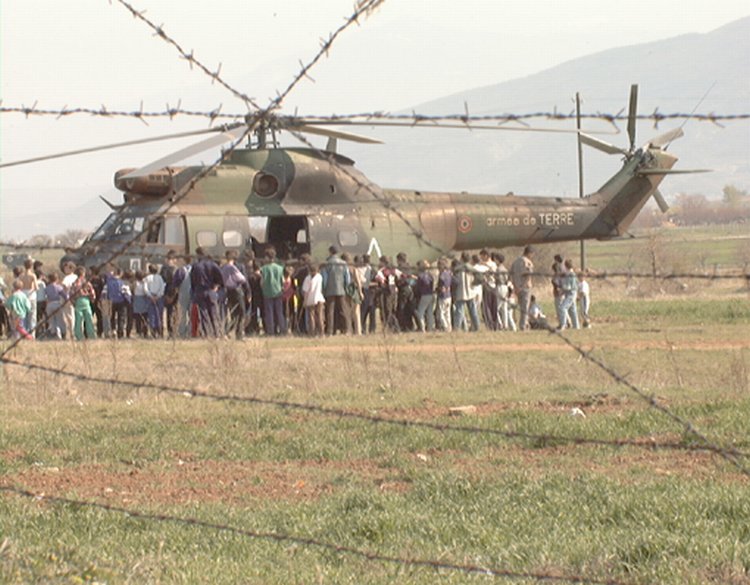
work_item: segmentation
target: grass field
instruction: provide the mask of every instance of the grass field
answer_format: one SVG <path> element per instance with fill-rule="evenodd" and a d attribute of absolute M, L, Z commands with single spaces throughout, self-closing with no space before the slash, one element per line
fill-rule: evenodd
<path fill-rule="evenodd" d="M 322 339 L 253 339 L 245 341 L 23 343 L 8 358 L 43 368 L 3 364 L 0 380 L 0 488 L 24 489 L 45 499 L 0 492 L 0 583 L 455 583 L 499 581 L 527 582 L 706 583 L 750 583 L 750 480 L 747 473 L 713 453 L 695 449 L 702 441 L 551 334 L 513 334 L 487 332 Z M 592 281 L 594 328 L 569 333 L 567 337 L 721 446 L 750 453 L 750 296 L 743 280 L 645 279 L 610 278 Z M 748 270 L 750 239 L 742 225 L 640 232 L 637 240 L 589 243 L 589 265 L 596 271 L 705 273 Z M 451 416 L 450 407 L 475 406 L 462 416 Z M 546 288 L 541 293 L 548 314 L 552 313 Z M 559 248 L 575 258 L 577 244 Z M 92 504 L 54 502 L 55 496 Z"/>
<path fill-rule="evenodd" d="M 541 576 L 635 583 L 750 583 L 750 479 L 737 467 L 706 451 L 648 448 L 648 444 L 698 445 L 700 441 L 549 333 L 533 332 L 348 338 L 173 342 L 144 341 L 22 344 L 10 358 L 98 378 L 134 381 L 127 387 L 110 380 L 93 382 L 13 365 L 3 366 L 0 484 L 45 494 L 230 527 L 235 531 L 8 494 L 0 496 L 0 581 L 7 583 L 385 583 L 490 582 L 492 575 L 402 562 L 413 558 L 524 575 L 513 582 L 537 582 Z M 599 301 L 594 327 L 568 336 L 722 446 L 750 452 L 750 300 L 727 287 L 713 300 L 698 294 Z M 638 447 L 577 442 L 572 439 L 637 442 Z M 477 411 L 453 418 L 449 407 L 474 405 Z M 184 393 L 181 389 L 236 398 L 221 401 Z M 570 415 L 578 407 L 586 416 Z"/>

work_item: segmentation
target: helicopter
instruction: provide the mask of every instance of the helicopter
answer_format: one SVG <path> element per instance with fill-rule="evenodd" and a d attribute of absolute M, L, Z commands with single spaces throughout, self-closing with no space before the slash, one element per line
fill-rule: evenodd
<path fill-rule="evenodd" d="M 147 263 L 161 263 L 169 252 L 185 257 L 199 248 L 215 258 L 230 250 L 241 253 L 250 250 L 259 257 L 272 245 L 281 259 L 295 259 L 304 254 L 323 261 L 331 246 L 353 255 L 394 255 L 399 252 L 430 261 L 459 251 L 591 239 L 603 240 L 622 237 L 651 196 L 664 213 L 669 207 L 657 188 L 666 175 L 705 171 L 672 169 L 678 159 L 666 148 L 684 133 L 679 127 L 635 147 L 638 85 L 631 86 L 628 122 L 629 148 L 622 148 L 578 130 L 557 130 L 576 133 L 583 144 L 611 155 L 622 155 L 623 166 L 597 190 L 582 198 L 476 194 L 380 188 L 357 169 L 353 160 L 337 152 L 338 139 L 370 144 L 380 141 L 325 125 L 416 126 L 413 122 L 332 120 L 275 116 L 248 117 L 242 122 L 195 132 L 214 134 L 208 138 L 138 169 L 122 169 L 115 174 L 114 184 L 123 194 L 123 204 L 108 203 L 112 214 L 76 249 L 68 251 L 62 261 L 97 267 L 115 255 L 123 269 L 140 270 Z M 247 148 L 230 148 L 213 168 L 173 165 L 198 152 L 249 136 Z M 276 137 L 281 130 L 328 136 L 326 148 L 279 146 Z M 429 127 L 464 127 L 468 125 L 433 124 Z"/>

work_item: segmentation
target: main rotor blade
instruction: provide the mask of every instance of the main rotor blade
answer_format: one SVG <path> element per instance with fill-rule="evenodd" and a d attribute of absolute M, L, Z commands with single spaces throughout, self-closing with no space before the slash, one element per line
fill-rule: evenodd
<path fill-rule="evenodd" d="M 654 191 L 653 196 L 658 206 L 662 213 L 665 213 L 670 209 L 668 204 L 659 190 L 658 189 Z"/>
<path fill-rule="evenodd" d="M 121 142 L 52 154 L 21 160 L 4 163 L 0 163 L 0 167 L 7 167 L 20 165 L 66 157 L 81 154 L 97 152 L 99 151 L 143 144 L 154 142 L 181 138 L 210 133 L 220 132 L 227 127 L 218 127 L 194 131 L 165 135 L 148 138 Z"/>
<path fill-rule="evenodd" d="M 677 128 L 665 133 L 655 137 L 649 141 L 649 145 L 659 148 L 663 146 L 667 145 L 684 135 L 682 128 Z"/>
<path fill-rule="evenodd" d="M 638 103 L 638 85 L 634 83 L 631 87 L 629 105 L 629 109 L 627 130 L 630 141 L 630 150 L 633 151 L 635 147 L 636 131 L 637 101 Z"/>
<path fill-rule="evenodd" d="M 616 154 L 629 155 L 628 151 L 614 145 L 598 139 L 585 133 L 580 133 L 579 136 L 582 143 L 609 154 Z"/>
<path fill-rule="evenodd" d="M 206 139 L 179 150 L 150 163 L 123 176 L 121 179 L 127 179 L 139 177 L 147 175 L 157 170 L 170 166 L 187 158 L 209 149 L 238 139 L 249 130 L 246 124 L 242 124 L 232 129 L 228 129 L 215 136 Z"/>
<path fill-rule="evenodd" d="M 577 134 L 580 130 L 568 129 L 521 127 L 516 127 L 467 123 L 447 123 L 436 120 L 418 121 L 385 121 L 375 120 L 369 121 L 304 119 L 299 123 L 306 125 L 311 124 L 317 126 L 327 125 L 346 126 L 389 127 L 428 128 L 451 129 L 488 130 L 522 132 L 560 133 L 571 134 Z M 608 131 L 586 130 L 590 134 L 597 134 L 610 135 L 619 133 L 614 131 Z"/>
<path fill-rule="evenodd" d="M 327 128 L 322 128 L 314 125 L 304 124 L 297 126 L 289 126 L 290 129 L 305 133 L 326 136 L 330 138 L 335 138 L 355 142 L 369 144 L 383 144 L 383 142 L 379 140 L 365 136 L 360 135 Z"/>
<path fill-rule="evenodd" d="M 713 169 L 664 169 L 654 168 L 652 169 L 640 169 L 636 171 L 636 174 L 645 176 L 650 175 L 667 175 L 690 174 L 713 172 Z"/>

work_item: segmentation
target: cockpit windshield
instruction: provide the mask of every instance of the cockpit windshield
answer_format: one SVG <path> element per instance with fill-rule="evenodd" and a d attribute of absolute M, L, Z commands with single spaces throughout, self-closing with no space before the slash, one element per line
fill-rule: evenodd
<path fill-rule="evenodd" d="M 113 237 L 128 235 L 134 235 L 143 231 L 145 220 L 144 216 L 137 216 L 123 215 L 116 213 L 112 213 L 94 233 L 90 239 L 93 240 L 100 240 Z"/>

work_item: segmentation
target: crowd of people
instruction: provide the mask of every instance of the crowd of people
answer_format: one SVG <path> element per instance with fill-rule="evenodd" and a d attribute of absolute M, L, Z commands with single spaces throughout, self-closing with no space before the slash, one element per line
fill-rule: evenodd
<path fill-rule="evenodd" d="M 15 270 L 10 290 L 0 278 L 0 335 L 42 339 L 213 337 L 298 334 L 314 336 L 341 334 L 373 334 L 381 327 L 391 332 L 469 330 L 507 330 L 548 329 L 550 325 L 535 295 L 534 249 L 530 246 L 507 268 L 503 254 L 482 250 L 477 254 L 462 253 L 460 259 L 442 258 L 433 265 L 424 259 L 412 266 L 404 252 L 392 259 L 383 255 L 374 266 L 369 255 L 351 257 L 332 246 L 325 263 L 316 263 L 306 254 L 293 263 L 278 261 L 274 247 L 267 248 L 262 259 L 248 251 L 240 258 L 237 252 L 228 251 L 220 265 L 199 247 L 194 257 L 168 253 L 162 266 L 149 264 L 146 271 L 124 271 L 113 265 L 94 271 L 66 262 L 61 271 L 45 271 L 42 262 L 29 260 Z M 557 255 L 551 270 L 551 283 L 558 330 L 589 325 L 590 290 L 584 274 L 576 272 L 572 262 Z"/>

